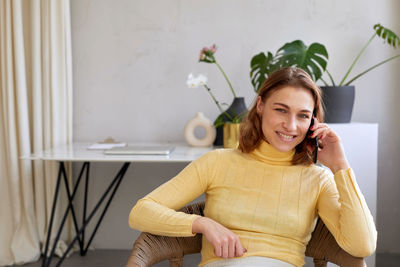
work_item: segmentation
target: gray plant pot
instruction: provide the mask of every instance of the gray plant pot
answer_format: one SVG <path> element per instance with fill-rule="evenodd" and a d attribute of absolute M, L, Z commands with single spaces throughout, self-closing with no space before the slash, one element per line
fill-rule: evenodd
<path fill-rule="evenodd" d="M 321 86 L 323 94 L 323 100 L 325 108 L 325 122 L 330 123 L 350 123 L 354 104 L 355 94 L 355 90 L 354 86 Z"/>

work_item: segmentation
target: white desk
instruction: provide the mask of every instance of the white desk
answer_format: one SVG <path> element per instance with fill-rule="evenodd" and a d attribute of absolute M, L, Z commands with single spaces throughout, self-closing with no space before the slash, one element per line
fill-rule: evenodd
<path fill-rule="evenodd" d="M 123 179 L 126 172 L 132 162 L 191 162 L 212 149 L 211 147 L 207 148 L 196 148 L 181 144 L 168 143 L 168 146 L 172 146 L 176 148 L 168 155 L 105 155 L 102 150 L 88 150 L 89 143 L 75 143 L 71 145 L 66 145 L 49 149 L 36 154 L 22 157 L 21 159 L 32 160 L 59 161 L 59 168 L 48 232 L 42 264 L 42 266 L 50 266 L 54 253 L 68 214 L 71 211 L 74 226 L 76 234 L 56 266 L 60 266 L 66 256 L 73 246 L 76 241 L 78 241 L 81 255 L 86 255 L 88 249 L 101 223 L 116 192 Z M 89 172 L 91 162 L 121 162 L 122 166 L 110 183 L 91 212 L 87 215 L 87 207 Z M 50 236 L 54 220 L 55 211 L 59 190 L 61 185 L 61 181 L 64 181 L 64 186 L 68 199 L 68 206 L 63 215 L 53 246 L 48 254 Z M 83 210 L 84 210 L 82 225 L 78 227 L 73 201 L 80 183 L 83 176 L 85 176 L 85 182 Z M 68 183 L 65 162 L 83 162 L 79 175 L 74 186 L 70 190 Z M 106 204 L 96 225 L 87 242 L 85 242 L 85 229 L 101 205 L 106 199 Z M 157 145 L 167 145 L 154 143 L 149 144 L 141 143 L 129 143 L 129 145 L 144 145 L 148 146 Z"/>
<path fill-rule="evenodd" d="M 103 150 L 87 150 L 91 143 L 73 143 L 75 144 L 61 146 L 40 152 L 40 153 L 22 157 L 22 159 L 37 160 L 63 161 L 72 162 L 191 162 L 207 152 L 215 148 L 210 147 L 202 148 L 190 147 L 181 143 L 130 143 L 127 145 L 142 145 L 147 146 L 166 145 L 176 147 L 168 156 L 156 155 L 107 155 L 103 154 Z"/>

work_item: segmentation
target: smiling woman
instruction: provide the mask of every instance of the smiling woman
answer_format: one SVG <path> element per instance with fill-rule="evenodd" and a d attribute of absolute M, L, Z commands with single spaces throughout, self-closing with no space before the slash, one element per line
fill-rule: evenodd
<path fill-rule="evenodd" d="M 341 247 L 353 256 L 365 257 L 373 253 L 376 247 L 377 234 L 371 213 L 357 184 L 354 173 L 348 163 L 339 137 L 325 123 L 319 123 L 323 118 L 323 114 L 320 91 L 307 73 L 297 68 L 285 68 L 269 76 L 260 90 L 258 96 L 241 129 L 239 149 L 217 149 L 206 154 L 191 163 L 178 175 L 143 198 L 132 208 L 129 218 L 130 226 L 139 230 L 159 235 L 176 236 L 192 236 L 198 233 L 202 233 L 202 260 L 199 265 L 209 267 L 230 266 L 304 266 L 305 247 L 309 241 L 318 217 L 321 218 Z M 203 216 L 183 213 L 176 211 L 203 193 L 207 194 Z M 319 136 L 318 160 L 332 172 L 313 164 L 313 156 L 316 152 L 316 148 L 312 149 L 310 139 Z M 311 137 L 307 138 L 309 128 L 312 132 Z M 313 118 L 315 123 L 310 127 Z"/>

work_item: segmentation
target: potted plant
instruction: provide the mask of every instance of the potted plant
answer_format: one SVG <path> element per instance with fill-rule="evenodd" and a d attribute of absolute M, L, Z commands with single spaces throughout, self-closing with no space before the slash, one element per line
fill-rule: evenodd
<path fill-rule="evenodd" d="M 375 32 L 357 56 L 351 65 L 340 83 L 336 84 L 332 76 L 327 70 L 327 66 L 328 54 L 325 47 L 321 44 L 315 43 L 307 47 L 302 41 L 298 40 L 286 44 L 278 50 L 274 56 L 270 51 L 267 56 L 263 53 L 258 54 L 253 57 L 251 61 L 251 70 L 250 75 L 252 83 L 256 92 L 268 75 L 279 68 L 291 66 L 296 66 L 301 68 L 308 72 L 315 82 L 321 80 L 325 86 L 321 86 L 323 93 L 323 99 L 325 106 L 325 121 L 332 123 L 345 123 L 350 122 L 354 101 L 354 87 L 350 84 L 363 75 L 381 65 L 396 58 L 400 57 L 400 54 L 391 57 L 376 64 L 350 79 L 348 77 L 357 61 L 374 38 L 378 36 L 385 40 L 388 44 L 396 48 L 400 46 L 400 39 L 395 33 L 379 24 L 374 25 Z M 325 70 L 330 80 L 331 84 L 328 83 L 321 77 Z"/>
<path fill-rule="evenodd" d="M 389 29 L 379 24 L 373 25 L 374 33 L 358 54 L 339 83 L 336 83 L 327 69 L 326 72 L 330 80 L 330 84 L 321 78 L 321 81 L 325 84 L 321 88 L 324 94 L 324 102 L 326 110 L 326 121 L 333 123 L 346 123 L 350 122 L 354 103 L 355 93 L 355 88 L 352 84 L 354 81 L 370 71 L 387 62 L 400 57 L 400 54 L 395 55 L 384 60 L 370 67 L 351 78 L 349 76 L 355 65 L 368 46 L 377 36 L 382 38 L 385 42 L 394 48 L 398 48 L 400 45 L 400 40 L 399 36 Z"/>
<path fill-rule="evenodd" d="M 216 53 L 217 49 L 215 44 L 209 47 L 205 47 L 200 51 L 199 62 L 215 64 L 224 77 L 232 93 L 234 98 L 230 106 L 224 111 L 219 101 L 217 101 L 215 97 L 212 93 L 206 82 L 201 83 L 209 93 L 212 98 L 216 104 L 221 113 L 214 122 L 217 132 L 216 138 L 214 144 L 216 146 L 220 146 L 224 144 L 223 142 L 224 138 L 223 133 L 224 126 L 226 123 L 237 124 L 241 122 L 243 117 L 247 113 L 247 109 L 244 101 L 244 97 L 237 97 L 236 93 L 230 81 L 221 66 L 217 61 L 214 54 Z M 191 76 L 189 75 L 188 82 L 188 86 L 190 83 L 189 81 Z M 204 74 L 200 76 L 204 81 Z"/>

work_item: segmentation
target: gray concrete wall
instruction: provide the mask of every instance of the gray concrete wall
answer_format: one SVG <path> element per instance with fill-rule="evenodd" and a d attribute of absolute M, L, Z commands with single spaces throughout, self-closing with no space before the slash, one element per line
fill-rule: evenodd
<path fill-rule="evenodd" d="M 225 81 L 215 66 L 197 62 L 200 49 L 204 46 L 216 43 L 219 48 L 216 57 L 224 68 L 238 94 L 245 97 L 248 106 L 255 96 L 249 78 L 249 66 L 251 57 L 261 51 L 275 51 L 286 42 L 301 39 L 307 44 L 318 41 L 327 47 L 330 57 L 328 67 L 336 80 L 340 80 L 353 59 L 372 34 L 372 26 L 379 22 L 400 34 L 399 4 L 397 0 L 378 1 L 314 0 L 263 1 L 229 0 L 200 1 L 188 0 L 113 0 L 71 0 L 74 96 L 74 142 L 97 141 L 110 136 L 122 141 L 183 141 L 183 126 L 199 110 L 213 120 L 218 114 L 218 109 L 203 89 L 188 89 L 185 83 L 188 73 L 193 71 L 208 74 L 209 82 L 220 102 L 231 103 L 232 97 Z M 400 126 L 399 107 L 400 60 L 382 66 L 355 82 L 356 94 L 353 121 L 379 123 L 377 228 L 379 232 L 378 252 L 400 252 L 400 248 L 396 242 L 400 237 L 397 225 L 400 220 L 399 196 L 400 180 L 396 166 L 400 161 L 398 130 Z M 180 171 L 185 164 L 165 165 L 136 164 L 132 166 L 93 243 L 94 248 L 128 248 L 138 234 L 128 228 L 127 219 L 130 208 L 139 198 Z M 393 54 L 394 50 L 375 39 L 354 69 L 355 74 Z M 93 164 L 90 205 L 98 195 L 112 174 L 118 168 L 118 164 Z"/>

